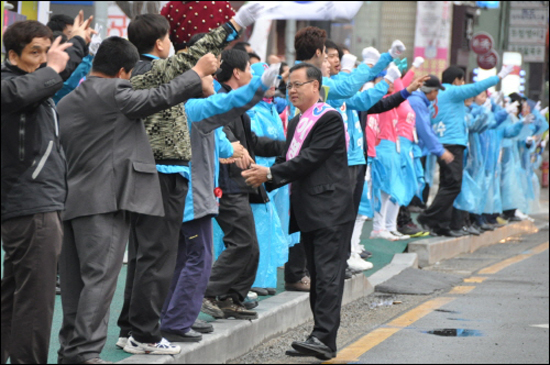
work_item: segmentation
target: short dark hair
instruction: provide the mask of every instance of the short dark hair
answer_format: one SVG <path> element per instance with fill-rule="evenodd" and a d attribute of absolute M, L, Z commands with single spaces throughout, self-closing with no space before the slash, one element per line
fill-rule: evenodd
<path fill-rule="evenodd" d="M 7 56 L 10 50 L 12 50 L 20 57 L 24 48 L 35 38 L 47 38 L 53 41 L 53 35 L 52 30 L 41 23 L 33 20 L 16 22 L 8 27 L 5 32 L 3 37 L 3 41 L 6 53 Z"/>
<path fill-rule="evenodd" d="M 128 26 L 128 38 L 133 45 L 137 48 L 139 53 L 143 54 L 151 52 L 154 48 L 157 40 L 162 39 L 167 36 L 170 29 L 170 25 L 167 19 L 163 16 L 159 14 L 151 14 L 139 14 L 132 20 Z"/>
<path fill-rule="evenodd" d="M 136 47 L 129 41 L 120 37 L 112 36 L 105 39 L 101 44 L 93 60 L 92 71 L 99 72 L 109 76 L 115 76 L 122 67 L 126 72 L 130 72 L 138 61 L 140 57 Z"/>
<path fill-rule="evenodd" d="M 249 59 L 253 58 L 257 58 L 261 63 L 261 58 L 258 54 L 251 52 L 249 54 L 248 52 Z"/>
<path fill-rule="evenodd" d="M 456 78 L 463 79 L 464 79 L 465 73 L 463 69 L 457 66 L 451 66 L 442 72 L 442 83 L 445 83 L 452 84 L 453 82 Z"/>
<path fill-rule="evenodd" d="M 66 43 L 68 39 L 67 35 L 66 35 L 61 31 L 53 31 L 53 38 L 54 40 L 58 38 L 56 37 L 61 37 L 60 45 Z"/>
<path fill-rule="evenodd" d="M 303 62 L 298 64 L 297 64 L 290 69 L 289 71 L 289 75 L 293 73 L 295 71 L 301 69 L 306 68 L 306 75 L 308 80 L 317 80 L 319 83 L 319 90 L 321 90 L 322 84 L 322 74 L 320 69 L 313 65 L 308 63 Z"/>
<path fill-rule="evenodd" d="M 247 46 L 251 46 L 250 43 L 246 42 L 237 42 L 232 48 L 232 49 L 239 50 L 246 52 L 247 52 L 246 47 Z"/>
<path fill-rule="evenodd" d="M 341 60 L 344 54 L 342 48 L 330 39 L 327 39 L 325 42 L 325 46 L 327 49 L 327 53 L 328 51 L 328 49 L 333 49 L 337 50 L 340 61 Z"/>
<path fill-rule="evenodd" d="M 296 60 L 302 61 L 312 59 L 318 49 L 322 52 L 324 49 L 325 44 L 327 35 L 326 31 L 313 26 L 309 26 L 301 29 L 296 33 L 295 38 Z"/>
<path fill-rule="evenodd" d="M 250 62 L 248 54 L 244 51 L 232 49 L 227 49 L 229 50 L 224 50 L 221 54 L 221 63 L 220 67 L 222 71 L 217 75 L 217 80 L 221 83 L 228 81 L 232 77 L 234 68 L 237 68 L 243 71 L 245 71 L 248 63 Z"/>
<path fill-rule="evenodd" d="M 67 15 L 63 14 L 55 14 L 57 15 L 52 15 L 49 21 L 46 26 L 50 28 L 53 31 L 61 31 L 61 32 L 65 29 L 67 25 L 73 25 L 75 20 L 71 17 Z"/>

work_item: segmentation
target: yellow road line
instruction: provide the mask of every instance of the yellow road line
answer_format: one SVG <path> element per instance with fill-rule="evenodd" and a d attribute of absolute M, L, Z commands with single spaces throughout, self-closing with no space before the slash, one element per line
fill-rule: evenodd
<path fill-rule="evenodd" d="M 376 329 L 352 344 L 343 349 L 339 352 L 337 357 L 324 364 L 334 364 L 356 362 L 360 356 L 396 333 L 432 312 L 455 299 L 456 298 L 441 297 L 426 302 L 404 314 L 387 324 L 387 326 Z"/>
<path fill-rule="evenodd" d="M 479 274 L 494 274 L 511 265 L 517 263 L 526 259 L 532 256 L 532 254 L 522 254 L 515 256 L 488 267 L 483 269 L 479 271 Z"/>
<path fill-rule="evenodd" d="M 529 251 L 533 253 L 534 254 L 538 254 L 545 251 L 545 250 L 549 249 L 549 242 L 546 242 L 546 243 L 539 245 Z"/>
<path fill-rule="evenodd" d="M 451 294 L 466 294 L 473 290 L 476 287 L 474 286 L 456 286 L 448 293 Z"/>
<path fill-rule="evenodd" d="M 471 277 L 469 278 L 464 279 L 465 284 L 466 283 L 481 283 L 487 279 L 487 277 Z"/>

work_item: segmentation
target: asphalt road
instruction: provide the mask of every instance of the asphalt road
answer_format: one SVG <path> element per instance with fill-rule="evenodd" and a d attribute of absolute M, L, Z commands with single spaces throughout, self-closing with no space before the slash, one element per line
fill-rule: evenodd
<path fill-rule="evenodd" d="M 461 255 L 423 270 L 410 271 L 401 275 L 415 276 L 423 295 L 411 295 L 376 293 L 344 307 L 338 341 L 338 356 L 332 363 L 549 363 L 549 272 L 548 227 L 535 234 L 508 238 L 506 242 L 483 248 L 474 253 Z M 321 363 L 314 358 L 290 358 L 283 354 L 293 340 L 305 340 L 313 324 L 309 323 L 259 346 L 253 351 L 230 363 Z M 425 295 L 437 274 L 446 279 L 458 278 L 459 284 L 450 290 L 434 287 L 432 294 Z M 548 222 L 548 215 L 539 218 Z"/>

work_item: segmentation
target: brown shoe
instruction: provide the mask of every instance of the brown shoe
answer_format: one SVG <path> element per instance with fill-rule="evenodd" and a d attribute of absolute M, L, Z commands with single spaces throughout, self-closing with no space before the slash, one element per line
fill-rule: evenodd
<path fill-rule="evenodd" d="M 204 299 L 203 297 L 203 302 L 201 308 L 201 312 L 205 313 L 217 319 L 221 319 L 224 318 L 224 314 L 218 306 L 219 302 L 213 298 L 211 298 L 205 297 Z"/>
<path fill-rule="evenodd" d="M 309 292 L 310 290 L 310 278 L 306 276 L 299 281 L 300 282 L 294 283 L 285 283 L 285 290 L 288 291 L 298 291 Z"/>
<path fill-rule="evenodd" d="M 113 362 L 107 361 L 102 359 L 98 357 L 94 358 L 92 358 L 85 361 L 81 364 L 113 364 Z"/>
<path fill-rule="evenodd" d="M 250 310 L 246 309 L 241 303 L 235 303 L 232 298 L 228 298 L 223 301 L 218 301 L 218 306 L 223 312 L 226 318 L 232 317 L 236 319 L 246 319 L 250 320 L 259 318 L 257 312 Z"/>

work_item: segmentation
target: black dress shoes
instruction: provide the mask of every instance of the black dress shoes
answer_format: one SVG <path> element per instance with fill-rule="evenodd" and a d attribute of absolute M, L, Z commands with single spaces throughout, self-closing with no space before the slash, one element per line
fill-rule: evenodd
<path fill-rule="evenodd" d="M 322 360 L 329 360 L 336 357 L 336 352 L 334 352 L 327 346 L 314 336 L 309 336 L 307 340 L 303 342 L 294 341 L 291 346 L 298 352 L 304 355 L 314 356 Z"/>
<path fill-rule="evenodd" d="M 202 340 L 202 335 L 192 329 L 190 331 L 184 334 L 175 333 L 163 331 L 161 331 L 162 336 L 171 342 L 198 342 Z"/>

